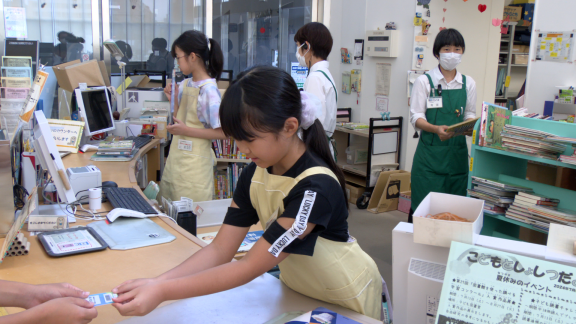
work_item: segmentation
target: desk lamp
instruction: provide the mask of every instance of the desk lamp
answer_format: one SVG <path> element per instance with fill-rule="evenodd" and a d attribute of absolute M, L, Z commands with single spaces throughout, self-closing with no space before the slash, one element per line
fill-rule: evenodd
<path fill-rule="evenodd" d="M 126 108 L 126 96 L 125 89 L 126 91 L 125 73 L 125 69 L 126 63 L 120 60 L 125 56 L 114 40 L 110 39 L 104 42 L 103 44 L 106 48 L 116 60 L 119 67 L 120 67 L 121 71 L 122 96 L 122 105 L 123 103 L 122 109 Z"/>

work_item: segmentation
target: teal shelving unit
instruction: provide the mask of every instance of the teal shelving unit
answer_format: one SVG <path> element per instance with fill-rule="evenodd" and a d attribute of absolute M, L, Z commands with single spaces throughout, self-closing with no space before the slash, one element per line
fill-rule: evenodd
<path fill-rule="evenodd" d="M 569 164 L 558 161 L 541 158 L 477 145 L 479 134 L 480 121 L 474 126 L 476 130 L 471 152 L 470 170 L 467 188 L 472 189 L 472 176 L 476 176 L 498 180 L 513 184 L 532 188 L 535 192 L 560 199 L 559 208 L 576 210 L 576 191 L 557 187 L 532 181 L 526 180 L 528 162 L 533 161 L 548 165 L 576 169 L 576 165 Z M 520 226 L 542 233 L 548 233 L 530 225 L 501 216 L 495 216 L 484 212 L 484 224 L 481 234 L 495 237 L 519 240 Z M 512 125 L 534 129 L 565 137 L 576 137 L 576 124 L 563 123 L 554 121 L 536 119 L 513 116 L 511 120 Z M 574 152 L 570 146 L 564 154 L 570 155 Z"/>

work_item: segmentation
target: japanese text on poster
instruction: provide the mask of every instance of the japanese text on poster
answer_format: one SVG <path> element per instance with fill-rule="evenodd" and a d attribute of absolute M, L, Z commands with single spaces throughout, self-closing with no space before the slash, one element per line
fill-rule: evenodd
<path fill-rule="evenodd" d="M 452 242 L 439 305 L 437 324 L 455 323 L 464 324 L 488 323 L 493 324 L 507 323 L 511 324 L 530 323 L 550 323 L 567 324 L 576 322 L 576 268 L 518 255 L 457 242 Z"/>
<path fill-rule="evenodd" d="M 306 79 L 308 71 L 309 70 L 305 67 L 301 67 L 298 62 L 292 62 L 291 65 L 291 75 L 296 83 L 299 89 L 304 87 L 304 83 Z"/>
<path fill-rule="evenodd" d="M 84 122 L 65 120 L 47 119 L 50 126 L 51 132 L 57 147 L 58 147 L 58 151 L 64 152 L 68 152 L 77 153 L 81 138 L 84 125 Z"/>
<path fill-rule="evenodd" d="M 387 63 L 376 63 L 376 95 L 389 96 L 390 87 L 391 73 L 391 64 Z"/>
<path fill-rule="evenodd" d="M 536 60 L 538 60 L 565 63 L 572 62 L 571 51 L 572 45 L 573 47 L 574 32 L 539 32 L 538 37 L 538 43 L 536 55 Z"/>

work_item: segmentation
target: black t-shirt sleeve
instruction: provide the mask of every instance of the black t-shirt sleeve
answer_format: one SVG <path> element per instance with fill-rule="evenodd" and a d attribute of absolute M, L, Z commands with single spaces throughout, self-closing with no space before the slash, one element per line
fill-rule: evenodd
<path fill-rule="evenodd" d="M 330 177 L 323 175 L 317 175 L 304 179 L 293 188 L 288 196 L 284 199 L 285 211 L 280 217 L 285 217 L 295 219 L 295 222 L 301 224 L 306 223 L 307 227 L 310 223 L 315 224 L 313 231 L 307 236 L 303 240 L 297 239 L 283 247 L 282 251 L 288 253 L 307 255 L 312 256 L 314 251 L 315 244 L 319 234 L 326 229 L 330 220 L 332 213 L 332 207 L 329 199 L 319 192 L 318 188 L 331 183 L 324 177 Z M 265 232 L 263 236 L 266 241 L 272 245 L 288 231 L 276 222 L 275 222 Z M 309 198 L 314 195 L 313 199 Z"/>
<path fill-rule="evenodd" d="M 239 208 L 229 208 L 223 222 L 225 224 L 240 227 L 249 227 L 257 223 L 259 220 L 257 213 L 252 204 L 250 198 L 250 188 L 252 176 L 253 176 L 256 169 L 256 164 L 252 163 L 243 170 L 238 180 L 237 186 L 234 192 L 233 200 Z"/>

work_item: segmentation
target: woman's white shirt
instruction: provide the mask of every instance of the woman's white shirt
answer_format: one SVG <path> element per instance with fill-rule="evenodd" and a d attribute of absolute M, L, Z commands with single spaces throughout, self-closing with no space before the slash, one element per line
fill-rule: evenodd
<path fill-rule="evenodd" d="M 322 124 L 328 136 L 331 137 L 335 129 L 336 124 L 337 106 L 334 80 L 329 70 L 329 63 L 326 61 L 319 61 L 311 67 L 309 75 L 304 84 L 304 91 L 311 93 L 318 97 L 322 105 L 322 114 L 318 118 Z M 329 81 L 324 74 L 319 71 L 323 71 L 330 79 Z"/>
<path fill-rule="evenodd" d="M 421 75 L 414 83 L 410 100 L 410 121 L 416 131 L 420 131 L 420 129 L 416 128 L 416 121 L 421 118 L 426 120 L 426 103 L 430 93 L 430 83 L 426 75 Z M 450 90 L 457 89 L 462 89 L 463 82 L 461 73 L 457 71 L 455 78 L 450 82 L 448 84 L 438 66 L 432 70 L 428 72 L 436 89 L 440 84 L 442 89 L 446 89 Z M 464 120 L 476 117 L 476 98 L 477 98 L 475 81 L 470 76 L 466 76 L 466 83 L 467 99 L 466 106 L 464 110 Z"/>

